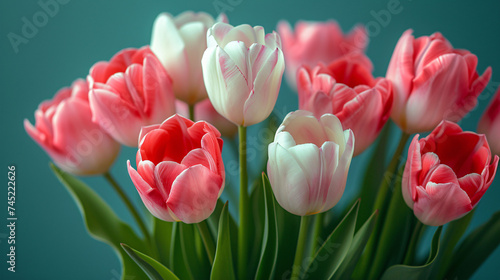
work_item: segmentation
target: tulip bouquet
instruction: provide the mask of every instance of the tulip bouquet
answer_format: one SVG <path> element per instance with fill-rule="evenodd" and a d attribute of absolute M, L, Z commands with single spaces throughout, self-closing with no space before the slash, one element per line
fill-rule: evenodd
<path fill-rule="evenodd" d="M 476 70 L 477 57 L 467 50 L 455 49 L 440 33 L 414 39 L 411 30 L 406 31 L 397 43 L 385 77 L 373 77 L 371 60 L 363 53 L 369 41 L 363 25 L 344 35 L 336 22 L 300 22 L 293 28 L 286 22 L 278 23 L 278 32 L 266 33 L 262 27 L 246 25 L 232 26 L 225 15 L 215 18 L 205 13 L 186 12 L 174 17 L 166 13 L 159 15 L 154 23 L 151 44 L 140 48 L 121 50 L 108 61 L 95 63 L 86 77 L 59 91 L 52 100 L 43 102 L 35 112 L 35 126 L 25 119 L 25 130 L 53 159 L 52 169 L 78 205 L 88 231 L 94 238 L 110 245 L 117 253 L 123 266 L 122 279 L 313 279 L 467 279 L 500 243 L 500 211 L 484 224 L 465 235 L 476 206 L 494 180 L 500 154 L 500 90 L 478 124 L 478 133 L 462 130 L 457 123 L 476 105 L 478 96 L 485 88 L 491 77 L 490 67 L 480 76 Z M 98 194 L 73 175 L 103 175 L 124 202 L 137 224 L 132 226 L 124 222 Z M 137 148 L 136 159 L 117 163 L 128 170 L 130 187 L 134 186 L 147 211 L 141 211 L 109 172 L 121 145 Z M 356 193 L 355 199 L 335 207 L 343 197 L 352 158 L 364 152 L 372 145 L 376 146 L 361 186 L 348 192 Z M 247 127 L 258 124 L 260 130 L 271 130 L 275 139 L 261 139 L 267 150 L 264 163 L 248 159 Z M 289 86 L 296 90 L 299 107 L 281 120 L 273 114 L 284 72 Z M 233 144 L 233 154 L 239 157 L 239 186 L 227 178 L 222 149 Z M 387 123 L 390 118 L 400 129 L 400 141 L 387 167 L 384 160 L 391 158 L 385 147 L 391 131 Z M 238 191 L 239 198 L 223 199 L 222 193 Z M 249 163 L 259 170 L 259 177 L 249 174 Z M 425 233 L 434 235 L 430 243 L 423 237 Z M 228 203 L 238 207 L 229 212 Z"/>

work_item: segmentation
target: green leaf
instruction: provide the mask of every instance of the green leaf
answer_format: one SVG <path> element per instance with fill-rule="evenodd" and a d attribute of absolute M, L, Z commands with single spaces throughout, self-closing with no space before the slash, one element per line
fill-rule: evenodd
<path fill-rule="evenodd" d="M 262 175 L 266 215 L 262 245 L 262 252 L 255 279 L 272 279 L 274 274 L 278 253 L 278 230 L 276 218 L 275 202 L 269 180 L 264 172 Z"/>
<path fill-rule="evenodd" d="M 460 279 L 466 279 L 472 276 L 474 273 L 488 257 L 500 244 L 500 211 L 495 212 L 489 220 L 469 234 L 458 248 L 453 255 L 453 258 L 447 278 L 451 279 L 455 279 L 458 275 Z"/>
<path fill-rule="evenodd" d="M 378 182 L 382 181 L 386 165 L 385 159 L 388 154 L 388 147 L 390 143 L 389 135 L 390 136 L 391 123 L 387 123 L 381 132 L 369 161 L 365 168 L 366 168 L 363 179 L 359 195 L 355 196 L 361 198 L 361 202 L 358 217 L 358 221 L 363 221 L 367 219 L 371 215 L 375 199 L 377 195 L 378 188 Z M 361 223 L 358 222 L 356 230 L 357 230 L 361 227 Z"/>
<path fill-rule="evenodd" d="M 392 266 L 387 269 L 383 275 L 381 279 L 384 280 L 400 279 L 411 280 L 424 280 L 429 279 L 431 273 L 433 268 L 434 262 L 439 254 L 440 248 L 440 238 L 442 229 L 441 225 L 436 231 L 433 237 L 429 256 L 428 261 L 425 265 L 419 266 L 397 265 Z"/>
<path fill-rule="evenodd" d="M 171 246 L 170 257 L 170 263 L 169 268 L 181 279 L 195 280 L 185 260 L 185 255 L 183 251 L 182 244 L 181 234 L 180 229 L 180 222 L 175 222 L 173 225 Z"/>
<path fill-rule="evenodd" d="M 439 254 L 439 259 L 436 260 L 437 264 L 434 265 L 434 269 L 431 277 L 438 279 L 443 279 L 445 276 L 448 269 L 453 258 L 453 252 L 456 246 L 467 229 L 469 224 L 472 219 L 475 209 L 474 209 L 463 217 L 457 220 L 451 222 L 447 225 L 446 230 L 442 239 L 441 243 L 441 247 L 442 253 Z"/>
<path fill-rule="evenodd" d="M 184 260 L 186 267 L 191 273 L 195 279 L 207 279 L 210 272 L 210 264 L 209 260 L 199 232 L 194 224 L 186 224 L 181 222 L 179 225 L 181 245 Z"/>
<path fill-rule="evenodd" d="M 304 274 L 304 278 L 311 279 L 331 279 L 338 269 L 344 260 L 351 246 L 353 239 L 359 207 L 359 200 L 357 200 L 351 209 L 337 227 L 330 235 L 318 251 Z"/>
<path fill-rule="evenodd" d="M 122 247 L 129 256 L 141 267 L 148 277 L 152 280 L 178 280 L 180 279 L 168 269 L 156 260 L 136 250 L 125 244 L 121 244 Z"/>
<path fill-rule="evenodd" d="M 296 246 L 298 239 L 298 230 L 300 223 L 300 216 L 295 215 L 290 213 L 285 210 L 278 204 L 275 205 L 276 210 L 278 229 L 278 239 L 279 243 L 278 248 L 278 257 L 276 266 L 275 273 L 277 279 L 284 278 L 277 276 L 287 275 L 291 276 L 291 271 L 290 269 L 294 261 Z"/>
<path fill-rule="evenodd" d="M 219 220 L 219 224 L 217 246 L 214 261 L 212 268 L 210 279 L 223 279 L 232 280 L 236 279 L 234 273 L 233 260 L 231 248 L 231 239 L 229 218 L 228 207 L 227 201 L 222 211 L 221 216 Z"/>
<path fill-rule="evenodd" d="M 155 243 L 158 249 L 159 257 L 159 261 L 164 265 L 170 265 L 170 256 L 171 244 L 173 228 L 174 223 L 161 220 L 155 217 L 153 220 L 153 228 Z"/>
<path fill-rule="evenodd" d="M 247 271 L 252 272 L 256 271 L 261 257 L 261 253 L 262 249 L 260 245 L 263 243 L 265 225 L 266 223 L 266 214 L 264 193 L 264 189 L 262 186 L 262 178 L 252 184 L 252 190 L 250 194 L 251 219 L 252 227 L 252 240 L 251 244 L 255 245 L 250 247 L 250 252 L 249 267 Z"/>
<path fill-rule="evenodd" d="M 334 280 L 346 279 L 346 280 L 350 279 L 352 274 L 363 251 L 371 235 L 374 228 L 378 213 L 378 211 L 375 211 L 362 226 L 356 233 L 354 237 L 350 248 L 344 260 L 335 274 L 333 278 Z"/>
<path fill-rule="evenodd" d="M 87 230 L 92 237 L 109 245 L 113 248 L 118 255 L 123 267 L 122 272 L 122 279 L 127 279 L 133 277 L 141 280 L 145 275 L 132 259 L 131 260 L 121 248 L 120 243 L 126 243 L 143 250 L 146 246 L 145 242 L 138 237 L 129 225 L 121 220 L 104 200 L 88 186 L 76 178 L 69 174 L 64 172 L 51 163 L 50 167 L 60 181 L 66 188 L 74 200 L 82 214 Z"/>
<path fill-rule="evenodd" d="M 405 230 L 412 221 L 414 215 L 403 199 L 401 183 L 404 169 L 404 164 L 399 170 L 398 175 L 395 180 L 393 190 L 387 210 L 385 220 L 379 222 L 384 222 L 379 237 L 376 249 L 376 253 L 371 261 L 372 263 L 368 278 L 373 279 L 378 279 L 382 273 L 384 268 L 391 264 L 389 261 L 402 246 L 406 249 L 410 231 Z M 392 258 L 393 264 L 402 262 L 403 261 Z"/>
<path fill-rule="evenodd" d="M 207 222 L 213 238 L 213 240 L 216 240 L 218 233 L 218 229 L 219 221 L 222 211 L 224 207 L 225 203 L 219 198 L 217 202 L 216 207 L 211 215 L 207 220 Z M 233 255 L 238 255 L 236 254 L 237 246 L 237 240 L 238 226 L 236 222 L 232 216 L 230 211 L 228 215 L 230 228 L 231 236 Z M 226 184 L 226 188 L 231 187 Z"/>

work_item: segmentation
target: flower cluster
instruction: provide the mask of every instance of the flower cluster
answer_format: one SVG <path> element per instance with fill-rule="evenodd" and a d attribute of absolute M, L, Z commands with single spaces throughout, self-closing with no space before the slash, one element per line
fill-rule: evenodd
<path fill-rule="evenodd" d="M 25 130 L 48 154 L 59 168 L 76 175 L 103 175 L 117 188 L 109 172 L 122 145 L 137 148 L 135 164 L 127 161 L 128 174 L 144 205 L 155 218 L 155 223 L 198 224 L 199 234 L 184 226 L 169 227 L 168 242 L 182 242 L 181 246 L 169 243 L 167 256 L 178 256 L 176 251 L 203 245 L 205 253 L 196 260 L 208 258 L 212 278 L 247 278 L 272 279 L 280 268 L 277 264 L 278 249 L 286 242 L 280 227 L 294 227 L 290 213 L 301 217 L 294 264 L 287 263 L 293 279 L 365 278 L 388 278 L 395 272 L 387 264 L 417 265 L 413 259 L 423 225 L 440 226 L 459 220 L 474 209 L 494 180 L 500 154 L 500 90 L 480 120 L 477 133 L 463 130 L 457 123 L 476 106 L 477 98 L 491 78 L 491 67 L 479 75 L 477 69 L 478 58 L 467 50 L 455 49 L 441 33 L 415 38 L 410 30 L 404 32 L 394 50 L 385 77 L 373 77 L 372 63 L 364 51 L 368 43 L 365 27 L 357 26 L 348 34 L 343 34 L 337 22 L 298 22 L 294 29 L 286 22 L 279 23 L 277 31 L 266 34 L 263 27 L 246 25 L 231 26 L 223 13 L 216 19 L 205 13 L 186 12 L 174 17 L 167 13 L 160 14 L 154 23 L 150 46 L 122 49 L 108 61 L 96 62 L 85 79 L 77 79 L 71 87 L 61 89 L 52 100 L 43 102 L 35 112 L 35 126 L 25 119 Z M 381 183 L 364 202 L 373 207 L 373 217 L 358 215 L 358 201 L 342 220 L 323 215 L 338 204 L 345 191 L 352 158 L 364 152 L 376 141 L 390 119 L 399 127 L 403 136 L 385 174 L 396 175 L 399 165 L 402 176 L 370 177 L 370 185 Z M 249 188 L 246 142 L 247 127 L 265 121 L 271 114 L 276 104 L 284 72 L 291 89 L 297 91 L 299 108 L 285 117 L 267 148 L 267 160 L 262 181 Z M 147 257 L 125 246 L 127 253 L 150 275 L 181 275 L 190 270 L 188 265 L 162 260 L 155 243 L 165 231 L 149 230 L 126 196 L 120 193 L 143 232 Z M 235 187 L 228 184 L 222 154 L 224 138 L 231 144 L 238 132 L 239 138 L 240 180 L 238 221 L 234 220 L 225 207 L 209 228 L 206 222 L 221 204 L 221 192 Z M 339 225 L 318 250 L 315 245 L 326 225 Z M 233 268 L 230 229 L 238 233 L 236 273 Z M 321 254 L 333 242 L 339 242 L 343 252 L 329 259 Z M 113 244 L 125 243 L 99 229 L 96 237 Z M 440 276 L 456 273 L 447 261 L 432 265 L 441 267 Z M 388 256 L 393 242 L 404 251 L 397 256 Z M 405 146 L 411 134 L 431 132 L 425 139 L 415 134 L 406 153 Z M 314 231 L 309 231 L 308 219 L 316 214 Z M 322 269 L 312 266 L 319 258 L 327 263 Z M 453 252 L 455 244 L 449 243 L 444 251 Z M 196 268 L 191 267 L 190 278 L 196 278 Z M 311 253 L 304 252 L 307 237 Z M 191 255 L 183 251 L 183 259 L 186 263 Z M 260 242 L 251 247 L 253 237 Z M 93 217 L 95 225 L 103 221 Z M 387 191 L 394 185 L 397 191 Z M 410 239 L 410 227 L 415 231 Z M 384 165 L 384 157 L 377 164 Z"/>

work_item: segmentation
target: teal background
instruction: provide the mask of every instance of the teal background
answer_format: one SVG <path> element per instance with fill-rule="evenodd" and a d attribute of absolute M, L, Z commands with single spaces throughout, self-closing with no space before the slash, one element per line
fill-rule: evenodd
<path fill-rule="evenodd" d="M 16 54 L 7 37 L 10 31 L 20 35 L 24 16 L 31 21 L 34 14 L 42 10 L 36 1 L 0 1 L 0 81 L 2 96 L 1 111 L 2 129 L 1 146 L 1 168 L 5 175 L 4 186 L 0 191 L 0 279 L 119 279 L 120 265 L 116 256 L 108 246 L 91 238 L 86 232 L 79 211 L 67 192 L 59 183 L 48 167 L 49 158 L 25 133 L 22 123 L 25 117 L 34 122 L 33 113 L 42 100 L 51 98 L 59 88 L 70 85 L 74 79 L 86 76 L 90 67 L 99 60 L 107 60 L 118 51 L 127 47 L 139 47 L 150 42 L 152 23 L 159 12 L 167 12 L 176 15 L 186 10 L 205 11 L 213 15 L 217 14 L 216 1 L 120 1 L 116 0 L 90 1 L 67 0 L 67 4 L 59 5 L 59 10 L 27 43 L 20 45 Z M 245 23 L 264 26 L 268 33 L 275 28 L 278 20 L 285 19 L 293 23 L 300 19 L 315 20 L 336 19 L 346 32 L 357 23 L 377 25 L 380 29 L 371 31 L 370 42 L 367 53 L 374 63 L 376 76 L 384 75 L 396 42 L 404 30 L 412 27 L 416 36 L 429 35 L 436 31 L 442 32 L 455 47 L 468 49 L 479 57 L 478 70 L 482 73 L 487 66 L 493 66 L 493 76 L 490 85 L 480 97 L 478 106 L 461 123 L 465 130 L 474 130 L 481 114 L 499 84 L 500 75 L 495 72 L 500 66 L 500 22 L 498 1 L 448 1 L 400 0 L 402 11 L 393 15 L 386 25 L 377 23 L 374 13 L 387 8 L 388 1 L 283 1 L 218 0 L 231 8 L 225 11 L 233 25 Z M 16 165 L 17 184 L 16 273 L 7 272 L 6 256 L 7 252 L 6 223 L 7 165 Z M 472 223 L 473 228 L 487 220 L 493 212 L 499 210 L 500 182 L 497 178 L 480 203 Z M 124 206 L 101 178 L 84 178 L 111 205 L 124 220 L 133 222 Z M 112 171 L 137 203 L 138 196 L 126 172 L 125 161 L 135 157 L 134 149 L 123 149 Z M 473 279 L 487 279 L 500 275 L 500 249 L 497 249 L 476 274 Z M 276 108 L 281 115 L 297 108 L 297 97 L 284 82 Z M 369 152 L 355 159 L 351 167 L 346 196 L 357 183 L 359 174 L 363 169 Z M 234 159 L 225 151 L 225 160 Z M 251 128 L 249 134 L 257 132 L 257 128 Z"/>

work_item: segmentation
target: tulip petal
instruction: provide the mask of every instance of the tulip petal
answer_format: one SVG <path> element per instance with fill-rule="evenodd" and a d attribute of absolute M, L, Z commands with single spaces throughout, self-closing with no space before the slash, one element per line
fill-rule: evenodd
<path fill-rule="evenodd" d="M 418 139 L 419 135 L 417 133 L 413 139 L 408 150 L 407 160 L 404 171 L 402 181 L 402 194 L 405 201 L 408 206 L 413 209 L 414 202 L 417 197 L 417 193 L 416 186 L 420 185 L 418 179 L 420 173 L 422 169 L 422 162 L 420 150 L 420 145 Z"/>
<path fill-rule="evenodd" d="M 281 79 L 284 69 L 284 60 L 283 55 L 280 49 L 276 48 L 267 58 L 262 64 L 262 66 L 251 71 L 259 71 L 251 73 L 255 76 L 255 80 L 249 82 L 253 83 L 253 91 L 251 91 L 249 96 L 244 105 L 244 117 L 245 125 L 248 126 L 263 121 L 272 111 L 276 103 L 281 83 Z M 259 66 L 258 56 L 252 65 L 254 67 Z M 264 60 L 264 58 L 260 58 L 260 60 Z M 254 59 L 251 56 L 250 59 Z"/>
<path fill-rule="evenodd" d="M 468 79 L 467 66 L 463 57 L 455 54 L 447 54 L 441 56 L 426 66 L 420 74 L 413 80 L 413 90 L 406 106 L 407 123 L 408 127 L 407 132 L 411 133 L 431 130 L 444 119 L 455 119 L 457 115 L 461 119 L 464 113 L 458 108 L 454 108 L 449 104 L 456 104 L 457 100 L 465 98 L 468 93 Z M 433 110 L 428 110 L 428 104 L 433 104 Z"/>
<path fill-rule="evenodd" d="M 472 208 L 471 202 L 466 192 L 461 189 L 457 183 L 447 182 L 449 183 L 436 183 L 430 182 L 425 186 L 425 190 L 421 187 L 417 187 L 418 199 L 414 205 L 414 213 L 421 222 L 427 225 L 434 226 L 439 226 L 461 217 L 471 210 Z"/>
<path fill-rule="evenodd" d="M 326 204 L 324 205 L 324 209 L 330 209 L 334 207 L 339 201 L 343 194 L 345 189 L 347 178 L 348 173 L 354 150 L 355 144 L 355 139 L 352 130 L 346 130 L 344 133 L 346 138 L 345 141 L 346 141 L 344 151 L 341 151 L 339 148 L 340 155 L 337 167 L 334 171 L 333 177 L 330 181 L 330 184 L 326 200 Z"/>
<path fill-rule="evenodd" d="M 302 172 L 302 169 L 295 159 L 287 150 L 276 143 L 272 143 L 269 147 L 269 169 L 268 174 L 274 174 L 270 176 L 270 181 L 278 203 L 285 209 L 291 213 L 301 216 L 307 215 L 309 211 L 308 205 L 309 197 L 307 180 Z"/>
<path fill-rule="evenodd" d="M 185 170 L 177 177 L 173 183 L 167 203 L 169 208 L 179 219 L 188 224 L 201 222 L 210 216 L 215 208 L 218 197 L 219 191 L 222 186 L 223 181 L 221 177 L 201 165 L 196 165 Z"/>
<path fill-rule="evenodd" d="M 156 217 L 162 220 L 166 221 L 171 222 L 175 221 L 168 213 L 166 205 L 166 200 L 162 196 L 160 192 L 156 189 L 151 187 L 141 176 L 136 170 L 132 168 L 129 161 L 127 162 L 129 175 L 132 181 L 136 187 L 141 198 L 144 204 L 149 211 Z"/>

